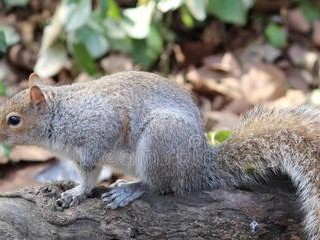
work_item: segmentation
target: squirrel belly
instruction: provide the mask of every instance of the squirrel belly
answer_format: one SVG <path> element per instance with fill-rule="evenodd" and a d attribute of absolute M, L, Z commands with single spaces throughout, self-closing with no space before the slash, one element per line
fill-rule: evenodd
<path fill-rule="evenodd" d="M 257 176 L 266 180 L 271 176 L 270 172 L 278 173 L 280 172 L 288 174 L 292 181 L 296 186 L 306 215 L 305 220 L 305 229 L 311 240 L 316 240 L 320 239 L 320 201 L 319 197 L 320 189 L 320 180 L 319 176 L 320 166 L 320 111 L 316 107 L 306 106 L 299 106 L 301 107 L 278 109 L 263 107 L 257 107 L 252 110 L 242 117 L 240 125 L 234 132 L 229 140 L 214 149 L 215 153 L 213 161 L 215 165 L 215 169 L 219 175 L 224 177 L 219 178 L 224 184 L 236 185 L 257 182 Z"/>

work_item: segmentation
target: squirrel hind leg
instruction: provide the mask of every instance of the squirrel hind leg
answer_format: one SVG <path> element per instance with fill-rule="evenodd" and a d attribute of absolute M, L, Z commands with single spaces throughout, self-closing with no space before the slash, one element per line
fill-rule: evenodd
<path fill-rule="evenodd" d="M 206 166 L 201 161 L 201 154 L 205 150 L 206 143 L 202 129 L 193 118 L 180 112 L 169 112 L 162 110 L 157 112 L 157 115 L 149 121 L 140 137 L 136 150 L 134 162 L 135 164 L 135 171 L 138 177 L 150 187 L 150 191 L 162 194 L 173 193 L 180 194 L 191 191 L 201 189 L 203 170 Z"/>

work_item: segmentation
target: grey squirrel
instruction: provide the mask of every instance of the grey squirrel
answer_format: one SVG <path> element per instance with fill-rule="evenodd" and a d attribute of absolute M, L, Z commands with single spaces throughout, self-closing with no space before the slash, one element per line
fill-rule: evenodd
<path fill-rule="evenodd" d="M 110 209 L 125 206 L 147 192 L 182 194 L 186 192 L 214 189 L 229 186 L 238 186 L 259 181 L 257 177 L 267 180 L 271 172 L 280 172 L 287 173 L 297 187 L 306 214 L 305 225 L 310 240 L 320 239 L 320 183 L 318 171 L 320 170 L 320 112 L 316 107 L 307 106 L 279 109 L 258 106 L 242 117 L 241 124 L 227 141 L 215 147 L 207 144 L 200 114 L 197 107 L 188 93 L 172 81 L 151 73 L 131 71 L 110 75 L 94 81 L 63 86 L 50 86 L 43 84 L 37 74 L 31 74 L 29 78 L 29 88 L 13 96 L 2 107 L 0 114 L 1 124 L 0 141 L 14 144 L 28 144 L 39 145 L 59 155 L 72 159 L 79 168 L 82 178 L 81 182 L 75 188 L 65 191 L 57 201 L 64 208 L 78 205 L 93 189 L 102 166 L 108 164 L 136 177 L 140 180 L 133 182 L 118 181 L 102 195 L 102 199 Z"/>

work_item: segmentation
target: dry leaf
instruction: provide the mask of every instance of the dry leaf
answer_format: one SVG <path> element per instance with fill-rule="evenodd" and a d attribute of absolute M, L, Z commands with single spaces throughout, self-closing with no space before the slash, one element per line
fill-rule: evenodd
<path fill-rule="evenodd" d="M 300 44 L 294 43 L 289 47 L 288 52 L 287 52 L 290 59 L 292 63 L 293 63 L 298 66 L 299 66 L 303 65 L 305 56 L 306 56 L 308 50 Z"/>
<path fill-rule="evenodd" d="M 200 93 L 207 94 L 213 96 L 217 93 L 233 98 L 237 98 L 241 97 L 241 93 L 239 87 L 239 83 L 240 85 L 239 79 L 233 78 L 234 77 L 229 77 L 224 74 L 211 70 L 206 67 L 202 67 L 198 69 L 191 67 L 187 73 L 186 77 L 188 81 L 190 81 L 193 87 L 193 90 Z"/>
<path fill-rule="evenodd" d="M 313 27 L 312 40 L 315 45 L 315 46 L 320 47 L 320 21 L 318 20 L 313 23 Z"/>
<path fill-rule="evenodd" d="M 204 65 L 214 70 L 216 70 L 223 71 L 227 73 L 231 73 L 233 76 L 238 77 L 241 75 L 242 71 L 239 63 L 234 54 L 230 53 L 231 52 L 226 52 L 222 57 L 213 55 L 205 58 L 203 59 Z"/>
<path fill-rule="evenodd" d="M 43 149 L 39 147 L 35 146 L 29 146 L 17 145 L 12 148 L 12 149 L 9 156 L 10 160 L 14 162 L 25 161 L 46 161 L 53 158 L 55 156 L 54 155 Z"/>
<path fill-rule="evenodd" d="M 262 63 L 266 61 L 266 62 L 271 63 L 273 62 L 282 55 L 282 51 L 274 47 L 269 44 L 265 43 L 263 39 L 259 39 L 247 45 L 244 49 L 237 51 L 236 55 L 239 56 L 240 63 L 247 69 L 248 68 L 252 65 L 254 65 Z"/>
<path fill-rule="evenodd" d="M 278 107 L 288 107 L 299 106 L 303 104 L 307 103 L 307 96 L 300 90 L 288 90 L 285 96 L 282 97 L 277 100 L 273 103 L 269 103 L 273 106 Z"/>
<path fill-rule="evenodd" d="M 101 65 L 104 72 L 110 74 L 123 71 L 136 70 L 137 70 L 137 68 L 134 64 L 132 58 L 128 57 L 128 56 L 120 54 L 116 55 L 115 54 L 104 58 L 101 61 Z"/>
<path fill-rule="evenodd" d="M 256 66 L 251 66 L 247 74 L 243 75 L 241 79 L 241 86 L 242 92 L 248 102 L 253 104 L 257 104 L 266 102 L 278 99 L 280 97 L 285 95 L 287 89 L 285 81 L 285 76 L 283 72 L 278 68 L 273 65 L 265 64 L 261 64 Z"/>
<path fill-rule="evenodd" d="M 240 117 L 231 112 L 221 111 L 223 112 L 217 111 L 211 111 L 204 114 L 204 118 L 205 128 L 206 131 L 212 131 L 224 129 L 233 129 L 237 126 L 239 118 Z"/>
<path fill-rule="evenodd" d="M 310 31 L 311 27 L 310 23 L 309 22 L 306 18 L 301 10 L 302 9 L 297 8 L 288 11 L 287 20 L 289 28 L 293 30 L 294 31 L 301 33 L 307 33 Z"/>

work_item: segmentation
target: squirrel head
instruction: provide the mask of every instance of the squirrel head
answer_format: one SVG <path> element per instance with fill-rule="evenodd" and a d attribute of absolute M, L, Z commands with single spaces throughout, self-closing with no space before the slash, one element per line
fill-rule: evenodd
<path fill-rule="evenodd" d="M 3 105 L 0 110 L 0 142 L 12 144 L 37 144 L 37 142 L 41 141 L 41 135 L 44 130 L 45 119 L 47 110 L 47 101 L 41 85 L 41 79 L 33 72 L 29 77 L 29 88 L 18 93 L 12 97 L 5 103 Z"/>

